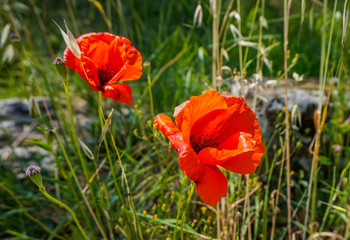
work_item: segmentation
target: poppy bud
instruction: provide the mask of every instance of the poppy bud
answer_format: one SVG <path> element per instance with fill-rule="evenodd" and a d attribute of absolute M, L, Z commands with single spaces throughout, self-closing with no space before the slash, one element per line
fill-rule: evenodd
<path fill-rule="evenodd" d="M 145 61 L 143 64 L 143 66 L 147 74 L 148 77 L 150 74 L 151 67 L 151 63 L 149 61 Z"/>
<path fill-rule="evenodd" d="M 51 129 L 50 129 L 46 131 L 46 134 L 49 136 L 55 135 L 55 131 Z"/>
<path fill-rule="evenodd" d="M 35 184 L 40 188 L 44 187 L 43 186 L 42 179 L 40 171 L 41 171 L 40 167 L 31 165 L 31 166 L 28 167 L 26 171 L 26 176 L 28 176 L 34 184 Z"/>
<path fill-rule="evenodd" d="M 21 39 L 19 35 L 15 33 L 11 33 L 10 35 L 10 39 L 16 42 L 22 41 L 21 40 Z"/>
<path fill-rule="evenodd" d="M 144 68 L 150 67 L 150 65 L 151 65 L 149 61 L 145 61 L 143 64 Z"/>
<path fill-rule="evenodd" d="M 67 74 L 67 69 L 65 63 L 65 61 L 64 60 L 60 58 L 56 58 L 53 62 L 54 66 L 55 65 L 58 72 L 64 80 L 65 78 L 66 80 Z"/>
<path fill-rule="evenodd" d="M 50 129 L 46 131 L 47 139 L 50 144 L 52 143 L 55 137 L 56 132 L 54 131 L 56 130 Z"/>

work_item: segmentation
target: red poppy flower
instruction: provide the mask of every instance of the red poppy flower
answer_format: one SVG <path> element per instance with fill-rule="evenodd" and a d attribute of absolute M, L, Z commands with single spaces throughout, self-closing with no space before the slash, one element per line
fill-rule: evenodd
<path fill-rule="evenodd" d="M 173 147 L 178 153 L 180 166 L 183 172 L 191 179 L 195 181 L 197 192 L 204 202 L 210 205 L 214 205 L 218 203 L 219 199 L 227 194 L 227 180 L 216 164 L 230 171 L 241 174 L 249 174 L 254 172 L 259 164 L 265 151 L 265 148 L 261 139 L 262 135 L 258 122 L 254 113 L 246 104 L 242 97 L 227 95 L 222 95 L 214 91 L 206 91 L 203 95 L 194 97 L 175 108 L 174 117 L 176 124 L 167 115 L 161 114 L 155 117 L 155 125 L 169 140 Z"/>
<path fill-rule="evenodd" d="M 68 47 L 64 50 L 64 57 L 67 67 L 79 73 L 95 91 L 102 91 L 102 96 L 106 97 L 110 97 L 119 102 L 132 104 L 131 86 L 124 84 L 116 83 L 120 81 L 135 80 L 141 77 L 142 71 L 142 58 L 139 52 L 131 43 L 127 38 L 116 36 L 109 33 L 89 33 L 83 35 L 76 39 L 80 49 L 81 53 L 80 59 L 76 57 Z"/>

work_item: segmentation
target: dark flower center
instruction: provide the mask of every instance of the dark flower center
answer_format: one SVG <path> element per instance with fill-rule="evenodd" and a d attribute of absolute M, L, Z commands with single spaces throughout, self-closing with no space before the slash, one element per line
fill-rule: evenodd
<path fill-rule="evenodd" d="M 212 133 L 204 133 L 204 131 L 203 130 L 195 134 L 191 134 L 190 139 L 190 143 L 192 147 L 197 154 L 203 149 L 208 147 L 217 148 L 219 148 L 218 147 L 220 143 L 218 140 L 219 140 L 219 137 L 215 137 Z"/>
<path fill-rule="evenodd" d="M 103 90 L 104 87 L 115 75 L 114 71 L 111 69 L 109 68 L 111 67 L 110 64 L 105 64 L 107 65 L 104 65 L 99 68 L 98 69 L 97 73 L 100 84 L 100 86 L 96 87 L 100 90 Z"/>

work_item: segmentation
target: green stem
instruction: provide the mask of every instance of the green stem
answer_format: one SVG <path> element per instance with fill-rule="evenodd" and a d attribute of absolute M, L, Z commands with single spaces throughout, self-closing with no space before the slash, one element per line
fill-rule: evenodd
<path fill-rule="evenodd" d="M 242 45 L 239 44 L 238 46 L 239 50 L 239 55 L 240 71 L 240 75 L 243 76 L 243 56 Z M 240 17 L 240 19 L 242 19 L 240 7 L 240 0 L 237 0 L 237 11 Z M 242 33 L 241 20 L 239 20 L 238 23 L 238 28 L 240 33 Z M 239 35 L 239 41 L 243 40 L 242 39 L 241 35 Z"/>
<path fill-rule="evenodd" d="M 256 19 L 257 14 L 260 3 L 260 0 L 257 0 L 256 3 L 254 10 L 253 16 L 251 24 L 250 33 L 249 31 L 248 39 L 250 39 L 252 35 L 255 24 L 254 23 Z M 246 71 L 245 67 L 246 68 L 245 64 L 246 64 L 248 56 L 249 48 L 250 47 L 246 47 L 244 57 L 243 63 L 244 71 L 243 69 L 244 73 Z M 241 18 L 240 22 L 242 20 L 242 16 Z"/>
<path fill-rule="evenodd" d="M 66 151 L 60 138 L 58 134 L 57 133 L 56 138 L 58 143 L 64 157 L 65 158 L 69 168 L 74 180 L 85 203 L 88 208 L 89 212 L 90 212 L 93 219 L 97 226 L 97 227 L 102 235 L 102 236 L 106 236 L 105 235 L 100 223 L 98 221 L 87 198 L 85 196 L 80 185 L 80 183 L 73 167 L 71 160 L 70 160 Z M 81 211 L 84 216 L 86 215 L 85 211 Z"/>
<path fill-rule="evenodd" d="M 150 99 L 151 111 L 152 115 L 152 119 L 154 119 L 155 116 L 154 111 L 153 97 L 152 92 L 152 84 L 151 80 L 150 67 L 150 62 L 149 65 L 147 69 L 147 73 L 148 87 L 149 95 Z"/>
<path fill-rule="evenodd" d="M 138 239 L 142 240 L 143 239 L 141 229 L 138 220 L 135 208 L 133 202 L 132 197 L 130 193 L 127 181 L 122 164 L 119 152 L 117 148 L 113 137 L 111 133 L 111 140 L 114 147 L 116 151 L 118 158 L 118 162 L 120 166 L 122 173 L 122 179 L 124 176 L 124 181 L 126 186 L 130 208 L 130 210 L 132 214 L 135 233 Z M 120 198 L 123 206 L 126 210 L 126 205 L 122 194 L 118 184 L 117 183 L 117 179 L 115 175 L 114 168 L 114 164 L 111 158 L 109 151 L 108 143 L 106 137 L 104 137 L 104 140 L 107 156 L 110 166 L 115 187 Z M 99 116 L 101 125 L 101 129 L 103 129 L 104 120 L 103 119 L 102 100 L 102 96 L 100 91 L 98 95 L 99 112 Z M 125 216 L 130 220 L 129 215 Z"/>
<path fill-rule="evenodd" d="M 6 187 L 0 182 L 0 188 L 4 189 L 15 201 L 19 206 L 22 210 L 25 215 L 30 219 L 35 222 L 45 231 L 51 235 L 56 237 L 56 238 L 64 240 L 65 238 L 53 232 L 46 227 L 40 220 L 36 218 L 27 211 L 27 210 L 16 196 L 11 190 Z"/>
<path fill-rule="evenodd" d="M 97 212 L 96 216 L 99 223 L 101 223 L 102 222 L 100 216 L 99 211 L 96 200 L 93 187 L 92 187 L 90 182 L 89 179 L 90 178 L 85 159 L 83 158 L 79 145 L 76 133 L 75 127 L 70 99 L 69 94 L 68 83 L 67 78 L 63 79 L 63 83 L 65 92 L 67 107 L 69 112 L 69 116 L 70 120 L 72 137 L 75 149 L 82 166 L 84 175 L 88 186 L 91 192 L 91 195 L 93 203 L 96 207 L 96 212 Z"/>
<path fill-rule="evenodd" d="M 119 196 L 123 207 L 125 207 L 125 203 L 124 198 L 119 187 L 115 173 L 114 166 L 114 164 L 110 155 L 109 147 L 107 141 L 106 137 L 105 136 L 103 140 L 105 145 L 106 150 L 107 158 L 108 159 L 112 175 L 113 180 L 118 196 Z M 98 92 L 98 109 L 99 117 L 101 128 L 102 131 L 104 127 L 103 113 L 102 106 L 102 97 L 101 92 Z"/>
<path fill-rule="evenodd" d="M 290 170 L 291 172 L 290 159 L 290 138 L 289 134 L 290 128 L 290 121 L 288 109 L 288 62 L 287 57 L 288 53 L 288 39 L 289 21 L 290 9 L 292 0 L 284 0 L 284 65 L 285 99 L 285 147 L 286 145 L 285 152 L 286 170 L 287 192 L 287 217 L 288 239 L 291 240 L 292 238 L 292 233 L 291 228 L 292 220 L 291 209 L 292 211 L 291 201 Z"/>
<path fill-rule="evenodd" d="M 128 196 L 128 200 L 131 213 L 132 213 L 133 223 L 135 230 L 135 234 L 136 232 L 137 239 L 143 240 L 143 237 L 141 228 L 137 215 L 136 210 L 134 205 L 132 196 L 130 192 L 129 186 L 124 169 L 119 151 L 116 145 L 115 141 L 111 132 L 110 131 L 111 140 L 114 148 L 117 154 L 118 159 L 117 161 L 119 164 L 121 171 L 122 175 L 122 179 L 123 179 L 125 184 Z"/>
<path fill-rule="evenodd" d="M 75 127 L 72 110 L 69 94 L 68 83 L 67 79 L 64 79 L 63 83 L 65 92 L 67 106 L 69 113 L 70 122 L 71 126 L 71 130 L 73 139 L 73 143 L 76 150 L 82 166 L 84 175 L 86 180 L 88 183 L 89 185 L 89 176 L 87 168 L 86 163 L 82 155 L 77 139 Z"/>
<path fill-rule="evenodd" d="M 57 204 L 65 209 L 70 213 L 78 227 L 78 228 L 82 234 L 84 238 L 85 239 L 89 240 L 89 239 L 86 233 L 80 224 L 78 219 L 77 219 L 76 215 L 72 209 L 70 208 L 65 204 L 56 199 L 46 192 L 45 187 L 43 185 L 39 187 L 39 189 L 43 194 L 46 197 L 53 202 Z"/>
<path fill-rule="evenodd" d="M 220 13 L 219 15 L 220 10 L 219 9 L 220 1 L 214 1 L 212 5 L 212 13 L 213 17 L 212 28 L 212 45 L 213 43 L 212 52 L 212 86 L 213 90 L 217 90 L 218 63 L 219 57 L 219 29 Z"/>
<path fill-rule="evenodd" d="M 195 184 L 191 183 L 190 188 L 190 192 L 187 199 L 187 203 L 182 215 L 181 224 L 181 240 L 183 240 L 184 239 L 183 232 L 184 225 L 186 217 L 187 210 L 190 203 L 191 199 L 193 195 L 194 189 L 194 185 Z"/>
<path fill-rule="evenodd" d="M 173 239 L 176 239 L 176 235 L 178 228 L 178 221 L 180 216 L 181 208 L 182 205 L 180 204 L 182 203 L 181 192 L 183 184 L 186 182 L 187 178 L 186 174 L 185 177 L 182 179 L 179 191 L 179 199 L 177 205 L 177 214 L 175 226 L 173 235 Z"/>

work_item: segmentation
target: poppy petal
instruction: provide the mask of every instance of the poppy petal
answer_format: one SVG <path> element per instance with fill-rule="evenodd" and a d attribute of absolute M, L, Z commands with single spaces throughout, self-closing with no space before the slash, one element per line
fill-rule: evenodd
<path fill-rule="evenodd" d="M 130 86 L 126 84 L 111 84 L 113 85 L 109 85 L 105 86 L 104 91 L 102 91 L 102 96 L 105 97 L 109 97 L 115 100 L 123 103 L 127 103 L 131 105 L 131 107 L 133 103 L 132 98 L 132 90 Z"/>
<path fill-rule="evenodd" d="M 89 33 L 82 35 L 78 38 L 76 40 L 81 50 L 84 55 L 89 57 L 92 62 L 97 62 L 102 65 L 107 63 L 108 58 L 106 58 L 106 54 L 108 54 L 109 44 L 111 42 L 117 37 L 109 33 Z M 82 71 L 80 62 L 69 49 L 68 46 L 64 52 L 64 58 L 68 67 L 73 70 L 79 72 L 79 70 Z M 85 76 L 82 77 L 85 78 Z M 95 66 L 98 67 L 100 66 Z"/>
<path fill-rule="evenodd" d="M 227 105 L 224 98 L 218 93 L 216 91 L 208 90 L 203 95 L 191 97 L 190 102 L 185 106 L 183 116 L 183 121 L 180 129 L 184 134 L 185 138 L 189 140 L 192 127 L 196 122 L 198 120 L 203 117 L 207 114 L 214 110 L 219 109 L 226 109 Z"/>
<path fill-rule="evenodd" d="M 92 60 L 90 61 L 92 61 L 98 65 L 97 68 L 99 68 L 104 65 L 109 64 L 109 51 L 110 43 L 117 37 L 114 35 L 109 33 L 103 32 L 101 33 L 91 33 L 85 34 L 79 37 L 77 40 L 82 52 Z"/>
<path fill-rule="evenodd" d="M 175 108 L 173 117 L 174 117 L 176 124 L 180 130 L 181 128 L 183 119 L 183 115 L 185 107 L 189 104 L 190 101 L 188 100 L 184 102 L 183 103 L 176 107 Z"/>
<path fill-rule="evenodd" d="M 97 69 L 94 63 L 89 58 L 84 55 L 84 53 L 81 54 L 81 59 L 76 58 L 72 52 L 67 47 L 64 52 L 64 58 L 66 66 L 74 71 L 78 72 L 80 76 L 86 80 L 91 87 L 95 90 L 97 90 L 97 86 L 99 86 L 99 82 L 97 74 Z"/>
<path fill-rule="evenodd" d="M 234 96 L 227 95 L 223 95 L 229 107 L 228 110 L 228 116 L 226 122 L 222 126 L 222 130 L 220 133 L 220 141 L 225 142 L 227 138 L 238 132 L 245 132 L 251 134 L 256 143 L 255 146 L 254 161 L 259 161 L 265 152 L 265 148 L 261 138 L 262 138 L 262 135 L 258 121 L 255 114 L 249 107 L 245 102 L 243 98 Z"/>
<path fill-rule="evenodd" d="M 227 160 L 224 163 L 220 164 L 220 166 L 232 172 L 234 172 L 240 174 L 250 174 L 256 171 L 256 169 L 260 163 L 261 155 L 260 158 L 253 158 L 254 152 L 247 152 Z"/>
<path fill-rule="evenodd" d="M 203 164 L 210 165 L 218 165 L 222 164 L 226 161 L 238 156 L 239 156 L 248 152 L 253 152 L 255 149 L 255 142 L 252 138 L 250 134 L 242 133 L 238 133 L 229 138 L 227 143 L 222 144 L 222 146 L 227 146 L 230 148 L 220 150 L 216 148 L 209 147 L 204 149 L 199 152 L 198 157 Z M 249 162 L 246 164 L 250 164 Z M 220 147 L 221 149 L 221 144 Z"/>
<path fill-rule="evenodd" d="M 180 166 L 183 172 L 192 180 L 196 180 L 200 178 L 205 167 L 199 160 L 196 153 L 194 152 L 192 148 L 188 143 L 184 141 L 183 134 L 176 126 L 170 117 L 163 114 L 159 114 L 154 120 L 155 127 L 159 129 L 169 140 L 173 148 L 178 152 L 179 156 L 179 160 Z"/>
<path fill-rule="evenodd" d="M 185 143 L 183 140 L 183 136 L 181 131 L 179 130 L 170 117 L 164 114 L 160 114 L 154 118 L 154 123 L 155 127 L 161 131 L 163 135 L 167 137 L 169 140 L 173 148 L 178 152 L 180 151 L 182 147 Z"/>
<path fill-rule="evenodd" d="M 204 136 L 200 137 L 203 133 L 210 138 L 214 139 L 217 138 L 221 130 L 221 126 L 225 123 L 227 115 L 227 109 L 217 109 L 212 111 L 196 121 L 192 127 L 190 132 L 191 138 L 192 140 L 192 137 L 202 138 L 206 138 Z M 210 140 L 212 139 L 207 139 L 206 140 Z"/>
<path fill-rule="evenodd" d="M 237 104 L 240 105 L 244 105 L 245 103 L 245 101 L 243 97 L 237 96 L 227 94 L 223 94 L 225 95 L 221 95 L 224 97 L 228 107 L 230 107 Z"/>
<path fill-rule="evenodd" d="M 193 149 L 189 144 L 184 144 L 178 153 L 179 153 L 179 163 L 182 170 L 189 178 L 195 181 L 202 177 L 203 173 L 203 172 L 206 168 L 206 167 L 199 159 L 197 155 Z"/>
<path fill-rule="evenodd" d="M 227 115 L 227 119 L 222 128 L 223 129 L 221 139 L 223 141 L 225 137 L 228 137 L 238 132 L 246 132 L 251 134 L 254 136 L 256 133 L 261 132 L 257 119 L 254 113 L 245 102 L 243 98 L 235 97 L 237 98 L 231 97 L 225 100 L 230 104 Z"/>
<path fill-rule="evenodd" d="M 67 46 L 63 54 L 63 55 L 65 62 L 66 66 L 71 69 L 75 71 L 79 72 L 80 68 L 81 70 L 81 65 L 79 59 L 72 53 L 68 47 Z"/>
<path fill-rule="evenodd" d="M 108 64 L 108 55 L 109 43 L 115 39 L 114 35 L 107 33 L 88 33 L 81 36 L 76 40 L 80 48 L 82 53 L 81 59 L 76 58 L 69 48 L 67 47 L 64 52 L 64 58 L 66 62 L 66 66 L 71 69 L 79 73 L 80 76 L 86 80 L 93 89 L 97 91 L 97 87 L 101 84 L 100 83 L 97 72 L 100 67 Z"/>
<path fill-rule="evenodd" d="M 109 51 L 110 53 L 109 57 L 110 61 L 108 62 L 114 63 L 114 67 L 117 74 L 109 81 L 112 82 L 121 81 L 134 80 L 140 78 L 142 74 L 142 57 L 139 51 L 133 46 L 129 40 L 123 37 L 118 37 L 111 43 Z"/>
<path fill-rule="evenodd" d="M 78 72 L 88 83 L 94 90 L 98 91 L 98 86 L 100 86 L 100 82 L 98 78 L 98 70 L 94 63 L 89 58 L 84 56 L 84 54 L 82 54 L 81 61 L 80 63 L 82 67 L 80 72 Z"/>
<path fill-rule="evenodd" d="M 204 170 L 202 175 L 196 182 L 195 180 L 196 186 L 196 188 L 197 192 L 203 201 L 209 205 L 216 205 L 220 199 L 221 198 L 225 195 L 227 194 L 228 188 L 227 179 L 219 169 L 218 167 L 214 166 L 206 166 L 205 170 Z"/>

